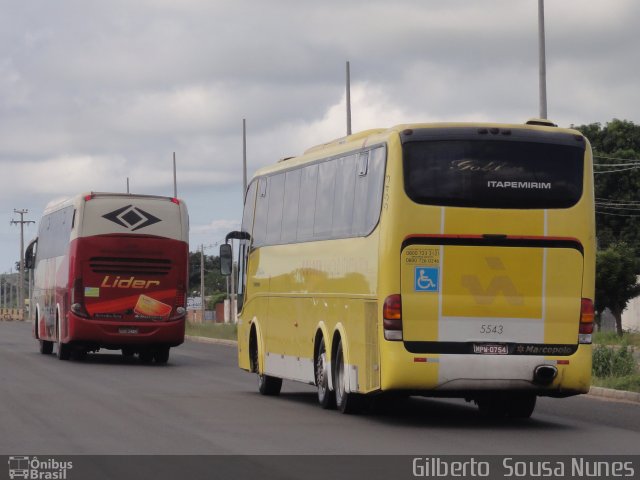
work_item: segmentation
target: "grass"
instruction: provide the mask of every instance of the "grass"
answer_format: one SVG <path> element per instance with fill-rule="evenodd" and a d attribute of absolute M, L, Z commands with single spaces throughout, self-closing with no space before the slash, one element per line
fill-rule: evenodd
<path fill-rule="evenodd" d="M 198 324 L 187 322 L 186 327 L 186 334 L 192 336 L 197 336 L 221 339 L 237 340 L 237 325 L 233 324 L 213 323 Z"/>
<path fill-rule="evenodd" d="M 640 333 L 633 333 L 625 332 L 621 338 L 614 332 L 596 332 L 593 336 L 593 343 L 601 345 L 612 345 L 631 346 L 640 347 Z"/>
<path fill-rule="evenodd" d="M 640 333 L 624 333 L 621 338 L 614 332 L 599 332 L 594 335 L 593 373 L 592 382 L 594 386 L 640 393 L 640 375 L 637 356 L 633 354 L 633 350 L 638 350 L 640 346 Z"/>
<path fill-rule="evenodd" d="M 634 374 L 618 377 L 606 377 L 604 378 L 593 376 L 592 383 L 595 386 L 619 390 L 631 391 L 640 393 L 640 374 Z"/>

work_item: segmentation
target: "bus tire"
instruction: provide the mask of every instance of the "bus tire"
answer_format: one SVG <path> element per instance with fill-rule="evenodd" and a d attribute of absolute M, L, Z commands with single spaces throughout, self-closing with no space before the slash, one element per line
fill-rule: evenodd
<path fill-rule="evenodd" d="M 163 364 L 163 365 L 167 363 L 169 358 L 170 347 L 159 347 L 159 348 L 155 350 L 153 355 L 154 357 L 154 361 L 158 364 Z"/>
<path fill-rule="evenodd" d="M 141 363 L 146 364 L 151 363 L 154 357 L 154 353 L 150 350 L 143 350 L 139 352 L 139 359 Z"/>
<path fill-rule="evenodd" d="M 71 352 L 71 359 L 77 361 L 83 361 L 85 360 L 87 355 L 87 351 L 83 349 L 77 349 Z"/>
<path fill-rule="evenodd" d="M 260 394 L 267 396 L 278 396 L 280 393 L 282 384 L 282 380 L 283 379 L 262 374 L 258 374 L 258 387 Z"/>
<path fill-rule="evenodd" d="M 317 389 L 318 401 L 320 405 L 323 409 L 332 409 L 336 407 L 335 395 L 334 391 L 330 390 L 328 380 L 329 371 L 327 367 L 326 349 L 323 337 L 320 337 L 320 341 L 317 349 L 315 363 L 315 377 Z"/>
<path fill-rule="evenodd" d="M 258 377 L 258 389 L 260 394 L 267 396 L 276 396 L 280 394 L 283 379 L 259 373 L 259 358 L 257 338 L 255 327 L 251 330 L 249 346 L 250 362 L 251 371 L 257 373 Z"/>
<path fill-rule="evenodd" d="M 477 399 L 476 402 L 481 413 L 488 417 L 497 419 L 506 417 L 513 418 L 528 418 L 532 415 L 536 402 L 536 398 L 535 394 L 516 392 L 504 393 L 483 396 Z"/>
<path fill-rule="evenodd" d="M 71 353 L 71 348 L 69 345 L 62 342 L 61 334 L 61 330 L 59 322 L 59 318 L 56 323 L 57 337 L 58 337 L 56 353 L 58 360 L 69 360 Z"/>
<path fill-rule="evenodd" d="M 135 354 L 135 350 L 132 349 L 127 347 L 125 347 L 121 349 L 121 351 L 122 355 L 127 359 L 131 359 Z"/>
<path fill-rule="evenodd" d="M 53 342 L 44 340 L 39 340 L 39 352 L 44 355 L 49 355 L 53 353 Z"/>
<path fill-rule="evenodd" d="M 334 388 L 337 408 L 344 414 L 353 414 L 360 413 L 363 409 L 365 404 L 365 400 L 363 395 L 346 391 L 345 365 L 344 361 L 344 357 L 341 338 L 339 339 L 336 349 L 335 361 L 333 362 L 334 366 Z"/>
<path fill-rule="evenodd" d="M 506 411 L 506 415 L 511 418 L 518 418 L 523 419 L 530 418 L 535 408 L 537 398 L 535 394 L 523 393 L 519 393 L 511 396 L 507 405 Z"/>
<path fill-rule="evenodd" d="M 56 355 L 59 360 L 69 360 L 71 353 L 70 346 L 59 341 L 57 344 L 57 351 Z"/>

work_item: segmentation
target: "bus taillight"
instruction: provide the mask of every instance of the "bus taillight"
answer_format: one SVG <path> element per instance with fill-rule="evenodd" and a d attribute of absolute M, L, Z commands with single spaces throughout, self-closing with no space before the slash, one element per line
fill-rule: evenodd
<path fill-rule="evenodd" d="M 581 315 L 579 329 L 579 344 L 592 344 L 592 337 L 594 322 L 594 309 L 593 300 L 586 298 L 581 298 Z"/>
<path fill-rule="evenodd" d="M 186 310 L 185 306 L 186 302 L 186 291 L 183 283 L 179 283 L 176 291 L 175 304 L 174 314 L 171 318 L 171 320 L 176 320 L 182 317 L 186 314 Z"/>
<path fill-rule="evenodd" d="M 88 314 L 84 305 L 84 289 L 83 282 L 81 277 L 75 279 L 71 293 L 71 311 L 76 315 L 84 318 L 88 318 Z"/>
<path fill-rule="evenodd" d="M 383 309 L 383 318 L 384 338 L 387 340 L 402 340 L 402 311 L 401 294 L 395 294 L 387 297 L 384 302 Z"/>

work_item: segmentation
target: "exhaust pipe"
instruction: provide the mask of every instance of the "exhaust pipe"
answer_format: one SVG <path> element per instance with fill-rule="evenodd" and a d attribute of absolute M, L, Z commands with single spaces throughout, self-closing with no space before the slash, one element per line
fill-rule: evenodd
<path fill-rule="evenodd" d="M 551 384 L 557 375 L 558 371 L 556 367 L 551 365 L 539 365 L 534 369 L 533 382 L 542 385 L 547 385 Z"/>

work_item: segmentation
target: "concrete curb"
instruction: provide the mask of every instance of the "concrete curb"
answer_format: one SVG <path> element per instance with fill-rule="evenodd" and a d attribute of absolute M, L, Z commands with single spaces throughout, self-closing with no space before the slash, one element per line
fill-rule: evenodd
<path fill-rule="evenodd" d="M 185 335 L 185 339 L 191 341 L 198 343 L 213 344 L 223 345 L 226 346 L 233 347 L 237 346 L 237 341 L 233 340 L 223 339 L 219 339 L 207 337 Z"/>
<path fill-rule="evenodd" d="M 588 394 L 594 396 L 606 398 L 611 399 L 622 400 L 636 403 L 640 403 L 640 393 L 634 392 L 611 389 L 607 388 L 599 387 L 592 386 Z"/>
<path fill-rule="evenodd" d="M 587 395 L 610 399 L 622 400 L 636 403 L 640 403 L 640 393 L 612 389 L 600 387 L 592 386 Z M 213 344 L 217 344 L 232 347 L 237 346 L 237 341 L 232 340 L 220 339 L 205 337 L 191 336 L 185 335 L 185 339 L 198 343 Z"/>

